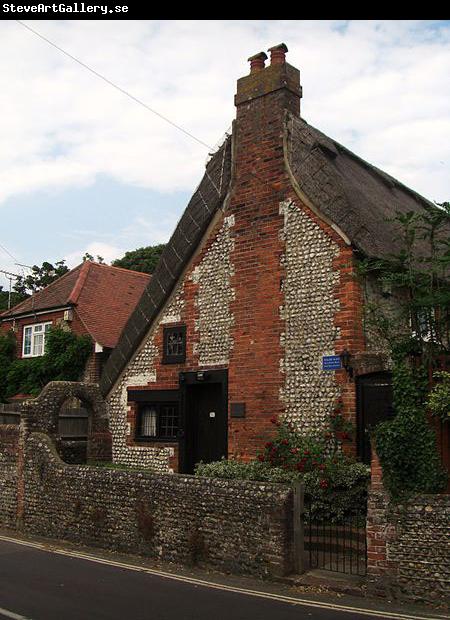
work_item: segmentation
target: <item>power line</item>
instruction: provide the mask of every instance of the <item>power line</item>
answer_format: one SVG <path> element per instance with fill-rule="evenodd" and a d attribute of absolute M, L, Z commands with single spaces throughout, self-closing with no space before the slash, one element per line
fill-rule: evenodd
<path fill-rule="evenodd" d="M 37 36 L 44 41 L 103 81 L 131 99 L 166 122 L 212 152 L 215 148 L 209 145 L 186 129 L 171 120 L 159 112 L 152 108 L 144 102 L 113 82 L 97 71 L 53 42 L 43 35 L 20 20 L 16 20 L 17 23 Z M 271 186 L 274 191 L 278 191 L 267 180 L 262 178 L 256 173 L 251 170 L 247 173 L 266 185 Z M 212 181 L 207 171 L 205 172 L 212 183 Z"/>
<path fill-rule="evenodd" d="M 0 249 L 1 249 L 15 261 L 17 262 L 18 260 L 6 247 L 1 244 L 0 245 Z"/>
<path fill-rule="evenodd" d="M 171 120 L 142 101 L 95 70 L 59 46 L 43 35 L 20 20 L 16 20 L 16 22 L 68 57 L 93 74 L 111 86 L 160 118 L 182 132 L 189 137 L 209 150 L 213 148 L 212 147 L 181 126 Z"/>

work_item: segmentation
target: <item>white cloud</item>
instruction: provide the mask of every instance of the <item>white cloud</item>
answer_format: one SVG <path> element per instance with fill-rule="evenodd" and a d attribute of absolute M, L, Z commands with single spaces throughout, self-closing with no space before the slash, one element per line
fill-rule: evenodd
<path fill-rule="evenodd" d="M 90 243 L 84 247 L 65 256 L 66 263 L 71 269 L 81 263 L 83 256 L 87 253 L 93 256 L 96 261 L 98 256 L 102 257 L 106 263 L 111 263 L 111 261 L 124 255 L 125 251 L 121 248 L 115 246 L 104 242 L 95 241 Z"/>
<path fill-rule="evenodd" d="M 234 118 L 233 98 L 237 78 L 248 73 L 247 56 L 284 40 L 290 49 L 287 60 L 300 68 L 304 87 L 303 117 L 368 160 L 395 175 L 432 199 L 444 200 L 450 197 L 450 143 L 448 136 L 450 89 L 450 27 L 435 29 L 428 22 L 372 21 L 338 22 L 280 21 L 254 22 L 236 21 L 31 21 L 29 25 L 207 143 L 214 145 Z M 200 178 L 207 151 L 142 107 L 121 94 L 13 21 L 0 22 L 0 44 L 8 53 L 0 54 L 0 72 L 7 87 L 0 90 L 0 202 L 11 196 L 40 189 L 68 188 L 91 184 L 100 175 L 107 175 L 121 182 L 162 191 L 190 190 Z"/>

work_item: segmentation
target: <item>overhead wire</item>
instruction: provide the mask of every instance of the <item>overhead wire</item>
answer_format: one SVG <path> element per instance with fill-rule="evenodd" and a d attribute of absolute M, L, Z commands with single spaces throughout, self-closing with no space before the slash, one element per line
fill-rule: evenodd
<path fill-rule="evenodd" d="M 214 148 L 199 138 L 179 124 L 173 121 L 153 108 L 143 101 L 105 76 L 95 69 L 58 45 L 42 34 L 27 24 L 19 20 L 16 20 L 17 23 L 63 54 L 100 79 L 115 89 L 131 99 L 172 126 L 180 131 L 190 138 L 210 151 L 214 150 Z M 271 188 L 276 191 L 268 181 L 262 178 L 255 172 L 250 169 L 249 174 Z M 206 174 L 216 191 L 220 194 L 219 190 L 210 177 L 206 169 Z"/>
<path fill-rule="evenodd" d="M 69 58 L 111 86 L 163 120 L 211 151 L 212 147 L 180 125 L 174 122 L 166 116 L 162 114 L 120 86 L 115 83 L 105 76 L 62 48 L 30 26 L 19 20 L 16 20 L 16 22 L 43 40 Z"/>

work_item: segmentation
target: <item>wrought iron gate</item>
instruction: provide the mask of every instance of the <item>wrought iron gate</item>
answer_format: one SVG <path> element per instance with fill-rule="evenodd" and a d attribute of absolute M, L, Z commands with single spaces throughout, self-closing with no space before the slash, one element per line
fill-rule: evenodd
<path fill-rule="evenodd" d="M 349 574 L 362 576 L 366 575 L 367 557 L 366 534 L 366 515 L 361 513 L 351 513 L 338 522 L 323 521 L 312 518 L 310 509 L 307 505 L 304 517 L 304 546 L 306 554 L 306 564 L 310 569 L 320 569 Z"/>

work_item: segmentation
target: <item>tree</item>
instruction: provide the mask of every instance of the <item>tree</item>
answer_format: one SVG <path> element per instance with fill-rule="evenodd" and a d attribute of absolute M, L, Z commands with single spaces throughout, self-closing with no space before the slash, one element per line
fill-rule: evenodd
<path fill-rule="evenodd" d="M 82 258 L 83 262 L 89 261 L 93 262 L 95 261 L 94 256 L 87 252 L 86 252 Z M 104 258 L 98 255 L 97 254 L 96 261 L 96 262 L 100 264 L 104 264 Z"/>
<path fill-rule="evenodd" d="M 114 266 L 137 271 L 145 273 L 152 274 L 154 271 L 161 255 L 165 247 L 165 244 L 158 244 L 160 245 L 142 247 L 135 250 L 126 252 L 124 257 L 115 260 L 112 264 Z"/>
<path fill-rule="evenodd" d="M 46 261 L 45 260 L 40 268 L 37 264 L 33 266 L 30 274 L 17 278 L 13 288 L 14 291 L 25 297 L 42 289 L 56 280 L 69 271 L 69 269 L 65 263 L 65 260 L 57 261 L 54 265 Z"/>
<path fill-rule="evenodd" d="M 3 290 L 3 288 L 0 284 L 0 313 L 8 309 L 9 292 L 7 290 Z M 17 292 L 11 291 L 11 307 L 15 306 L 25 299 L 28 295 L 23 295 Z"/>

